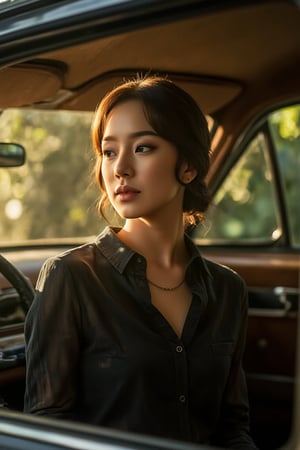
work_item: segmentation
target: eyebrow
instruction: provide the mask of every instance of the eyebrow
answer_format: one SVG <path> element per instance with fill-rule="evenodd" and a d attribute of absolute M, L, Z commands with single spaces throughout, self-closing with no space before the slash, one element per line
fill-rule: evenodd
<path fill-rule="evenodd" d="M 138 131 L 130 134 L 129 137 L 130 139 L 143 136 L 157 136 L 159 135 L 155 132 L 150 130 L 141 130 L 143 131 Z M 102 142 L 111 141 L 115 141 L 119 140 L 115 137 L 113 136 L 105 136 L 102 140 Z"/>

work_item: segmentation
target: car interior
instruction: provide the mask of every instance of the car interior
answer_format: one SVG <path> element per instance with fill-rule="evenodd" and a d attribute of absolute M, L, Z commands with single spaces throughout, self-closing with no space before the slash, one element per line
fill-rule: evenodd
<path fill-rule="evenodd" d="M 202 226 L 188 230 L 205 257 L 230 267 L 245 279 L 249 292 L 248 334 L 244 359 L 249 395 L 252 435 L 259 448 L 265 450 L 280 448 L 293 439 L 295 403 L 299 304 L 300 241 L 299 172 L 300 133 L 300 9 L 296 3 L 275 0 L 212 10 L 198 15 L 184 14 L 179 18 L 135 26 L 128 24 L 127 29 L 93 37 L 82 35 L 72 42 L 57 42 L 56 47 L 41 51 L 31 48 L 29 55 L 5 66 L 0 71 L 0 381 L 0 402 L 2 407 L 22 412 L 26 369 L 23 328 L 26 315 L 32 299 L 39 271 L 45 259 L 63 250 L 88 241 L 100 232 L 104 225 L 96 212 L 96 202 L 99 195 L 91 174 L 93 158 L 90 140 L 90 123 L 95 108 L 106 92 L 119 83 L 136 75 L 156 74 L 165 75 L 192 95 L 206 114 L 212 137 L 211 167 L 207 181 L 212 195 L 212 205 Z"/>

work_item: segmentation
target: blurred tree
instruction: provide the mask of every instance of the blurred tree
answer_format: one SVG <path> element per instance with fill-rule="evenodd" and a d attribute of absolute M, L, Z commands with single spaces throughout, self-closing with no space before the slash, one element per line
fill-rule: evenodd
<path fill-rule="evenodd" d="M 90 141 L 90 127 L 92 115 L 88 113 L 69 112 L 65 111 L 23 110 L 12 109 L 4 112 L 0 119 L 0 140 L 21 143 L 26 148 L 27 160 L 25 167 L 0 171 L 0 217 L 1 221 L 0 234 L 1 241 L 36 239 L 93 235 L 99 232 L 103 226 L 96 210 L 96 203 L 99 192 L 92 177 L 93 157 Z M 19 217 L 13 214 L 13 210 L 9 209 L 13 199 L 18 201 L 21 206 Z"/>
<path fill-rule="evenodd" d="M 284 188 L 288 215 L 290 222 L 290 227 L 292 238 L 294 244 L 300 245 L 300 204 L 299 200 L 300 186 L 300 105 L 295 105 L 280 110 L 270 115 L 269 122 L 275 149 L 278 155 L 278 159 Z"/>
<path fill-rule="evenodd" d="M 227 240 L 232 241 L 271 241 L 277 239 L 280 235 L 280 229 L 279 214 L 276 197 L 275 182 L 269 156 L 268 142 L 265 138 L 264 132 L 260 131 L 252 140 L 239 159 L 232 168 L 215 194 L 212 204 L 204 223 L 195 233 L 195 237 L 202 238 Z M 274 149 L 276 154 L 283 183 L 286 206 L 292 241 L 295 246 L 300 244 L 300 204 L 299 200 L 300 174 L 300 106 L 296 105 L 281 109 L 269 115 L 267 121 L 269 125 Z"/>

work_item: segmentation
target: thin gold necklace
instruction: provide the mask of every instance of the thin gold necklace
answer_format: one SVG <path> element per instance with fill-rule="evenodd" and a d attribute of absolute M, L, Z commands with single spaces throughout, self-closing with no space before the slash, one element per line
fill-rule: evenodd
<path fill-rule="evenodd" d="M 175 287 L 169 288 L 161 286 L 155 283 L 149 279 L 147 277 L 148 282 L 155 287 L 161 290 L 166 291 L 173 291 L 177 289 L 185 282 L 185 278 L 177 285 Z"/>

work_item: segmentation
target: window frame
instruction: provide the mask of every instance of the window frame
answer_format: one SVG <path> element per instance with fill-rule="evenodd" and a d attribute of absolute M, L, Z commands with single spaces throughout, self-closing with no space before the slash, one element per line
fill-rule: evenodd
<path fill-rule="evenodd" d="M 289 248 L 290 251 L 298 253 L 300 249 L 296 245 L 292 246 L 291 231 L 290 223 L 288 219 L 288 212 L 286 204 L 283 182 L 276 149 L 273 144 L 272 136 L 268 120 L 269 116 L 279 110 L 300 104 L 298 98 L 287 102 L 278 104 L 266 110 L 257 117 L 250 121 L 248 125 L 232 147 L 229 158 L 218 171 L 218 175 L 210 187 L 212 200 L 230 172 L 239 160 L 245 153 L 252 140 L 261 132 L 266 142 L 266 158 L 269 162 L 270 168 L 272 171 L 272 189 L 274 193 L 274 201 L 276 206 L 278 229 L 281 235 L 275 240 L 262 241 L 253 239 L 238 239 L 232 240 L 208 238 L 199 238 L 194 235 L 193 230 L 191 230 L 191 235 L 196 244 L 202 247 L 229 248 L 247 248 L 251 247 L 260 248 L 269 248 L 284 249 Z M 217 118 L 214 123 L 218 123 Z"/>

